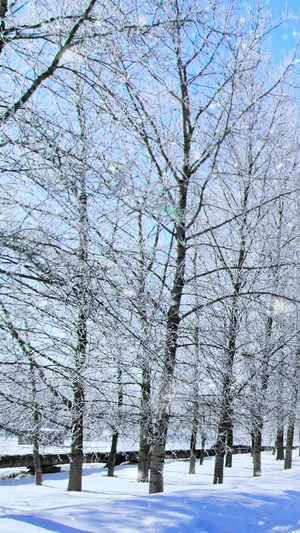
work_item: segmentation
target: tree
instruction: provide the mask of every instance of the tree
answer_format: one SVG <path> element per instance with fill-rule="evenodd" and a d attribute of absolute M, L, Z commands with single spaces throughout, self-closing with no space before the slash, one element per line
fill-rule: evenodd
<path fill-rule="evenodd" d="M 225 451 L 230 465 L 234 425 L 241 396 L 250 389 L 236 377 L 245 367 L 252 394 L 253 431 L 259 424 L 255 394 L 263 404 L 267 397 L 255 388 L 254 378 L 263 370 L 266 396 L 270 390 L 270 364 L 279 358 L 279 346 L 289 338 L 289 327 L 282 338 L 274 337 L 275 316 L 266 313 L 266 306 L 276 307 L 276 297 L 287 296 L 274 273 L 285 261 L 267 250 L 273 236 L 265 221 L 273 221 L 268 211 L 281 210 L 281 200 L 291 195 L 296 184 L 290 182 L 282 189 L 274 185 L 279 148 L 271 133 L 281 104 L 281 82 L 292 66 L 283 67 L 277 78 L 261 82 L 264 72 L 264 37 L 271 28 L 259 2 L 248 12 L 243 3 L 221 0 L 207 3 L 174 0 L 166 6 L 154 1 L 143 5 L 103 3 L 44 4 L 29 18 L 31 3 L 24 5 L 1 3 L 2 112 L 2 212 L 0 242 L 2 247 L 1 300 L 9 315 L 11 328 L 3 310 L 4 344 L 15 342 L 22 357 L 33 360 L 27 367 L 31 398 L 23 402 L 24 413 L 42 412 L 50 424 L 52 414 L 40 405 L 39 385 L 50 395 L 62 425 L 72 432 L 69 490 L 81 490 L 84 431 L 99 432 L 103 424 L 113 429 L 112 474 L 117 437 L 125 426 L 134 427 L 139 420 L 140 450 L 138 479 L 147 479 L 151 451 L 150 492 L 162 492 L 164 455 L 169 426 L 184 417 L 178 399 L 183 397 L 191 412 L 187 425 L 191 431 L 192 472 L 197 432 L 207 403 L 219 393 L 217 462 L 222 463 L 215 479 L 222 480 Z M 193 395 L 187 394 L 183 367 L 193 379 Z M 1 393 L 5 402 L 20 403 L 19 395 Z M 272 272 L 273 286 L 267 286 L 264 272 Z M 114 426 L 108 418 L 122 412 Z M 17 70 L 15 59 L 20 52 L 22 61 Z M 18 339 L 27 343 L 25 353 Z M 274 98 L 274 108 L 266 105 Z M 256 325 L 254 337 L 248 333 Z"/>

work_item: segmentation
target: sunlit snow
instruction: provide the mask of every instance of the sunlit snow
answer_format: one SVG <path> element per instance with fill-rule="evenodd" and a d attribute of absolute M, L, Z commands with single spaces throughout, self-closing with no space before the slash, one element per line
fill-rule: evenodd
<path fill-rule="evenodd" d="M 252 461 L 249 454 L 233 456 L 233 468 L 225 470 L 224 485 L 212 486 L 213 458 L 206 458 L 202 467 L 197 465 L 196 475 L 188 475 L 188 461 L 167 461 L 165 468 L 165 494 L 148 495 L 148 485 L 135 482 L 137 466 L 133 465 L 122 465 L 116 468 L 116 477 L 107 478 L 104 464 L 84 465 L 83 492 L 75 493 L 67 492 L 68 465 L 64 466 L 60 474 L 44 475 L 43 487 L 35 487 L 33 477 L 27 477 L 2 480 L 0 488 L 1 511 L 0 516 L 0 531 L 7 533 L 36 533 L 44 531 L 53 531 L 61 533 L 116 533 L 121 532 L 136 533 L 140 532 L 163 533 L 214 533 L 299 532 L 299 509 L 300 503 L 299 480 L 300 460 L 295 450 L 293 470 L 283 471 L 283 461 L 276 461 L 271 452 L 264 452 L 262 460 L 263 474 L 261 478 L 252 478 Z M 12 473 L 13 469 L 1 469 L 0 474 L 5 475 Z"/>

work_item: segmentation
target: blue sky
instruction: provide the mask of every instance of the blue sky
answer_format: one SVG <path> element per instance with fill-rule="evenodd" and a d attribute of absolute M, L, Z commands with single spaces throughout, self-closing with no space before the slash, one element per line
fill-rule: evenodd
<path fill-rule="evenodd" d="M 272 38 L 272 47 L 276 61 L 281 61 L 285 56 L 288 53 L 293 49 L 297 40 L 300 36 L 300 0 L 270 0 L 270 8 L 274 16 L 282 19 L 282 14 L 285 10 L 286 6 L 288 12 L 298 17 L 298 21 L 292 21 L 284 23 L 281 27 L 274 31 Z"/>

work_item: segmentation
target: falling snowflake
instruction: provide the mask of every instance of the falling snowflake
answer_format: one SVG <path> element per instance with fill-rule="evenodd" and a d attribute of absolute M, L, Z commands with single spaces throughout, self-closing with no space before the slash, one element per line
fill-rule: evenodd
<path fill-rule="evenodd" d="M 136 296 L 136 291 L 133 289 L 124 289 L 123 292 L 123 296 L 126 298 L 132 298 Z"/>
<path fill-rule="evenodd" d="M 286 301 L 286 300 L 278 298 L 276 298 L 273 305 L 273 314 L 275 315 L 288 314 L 292 312 L 292 309 L 293 307 L 291 303 Z"/>

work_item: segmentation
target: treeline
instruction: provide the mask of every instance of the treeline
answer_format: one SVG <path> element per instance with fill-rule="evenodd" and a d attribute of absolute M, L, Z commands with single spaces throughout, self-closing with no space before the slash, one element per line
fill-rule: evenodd
<path fill-rule="evenodd" d="M 81 490 L 84 437 L 99 437 L 105 430 L 113 435 L 108 474 L 113 475 L 119 434 L 130 433 L 139 439 L 138 481 L 149 481 L 150 493 L 163 491 L 163 465 L 168 432 L 192 435 L 190 473 L 195 472 L 195 452 L 198 442 L 212 434 L 216 440 L 215 484 L 223 482 L 224 462 L 231 467 L 234 428 L 240 426 L 252 438 L 254 475 L 260 476 L 262 436 L 267 424 L 282 450 L 284 430 L 287 426 L 286 468 L 290 467 L 298 400 L 300 352 L 298 315 L 299 227 L 299 105 L 296 86 L 299 67 L 297 47 L 282 65 L 274 62 L 269 51 L 269 35 L 281 22 L 273 21 L 262 1 L 251 7 L 234 0 L 121 2 L 106 1 L 41 2 L 29 1 L 25 5 L 16 1 L 0 3 L 0 54 L 1 285 L 0 428 L 16 434 L 32 433 L 37 484 L 41 484 L 40 447 L 41 428 L 53 427 L 71 434 L 69 490 Z"/>

